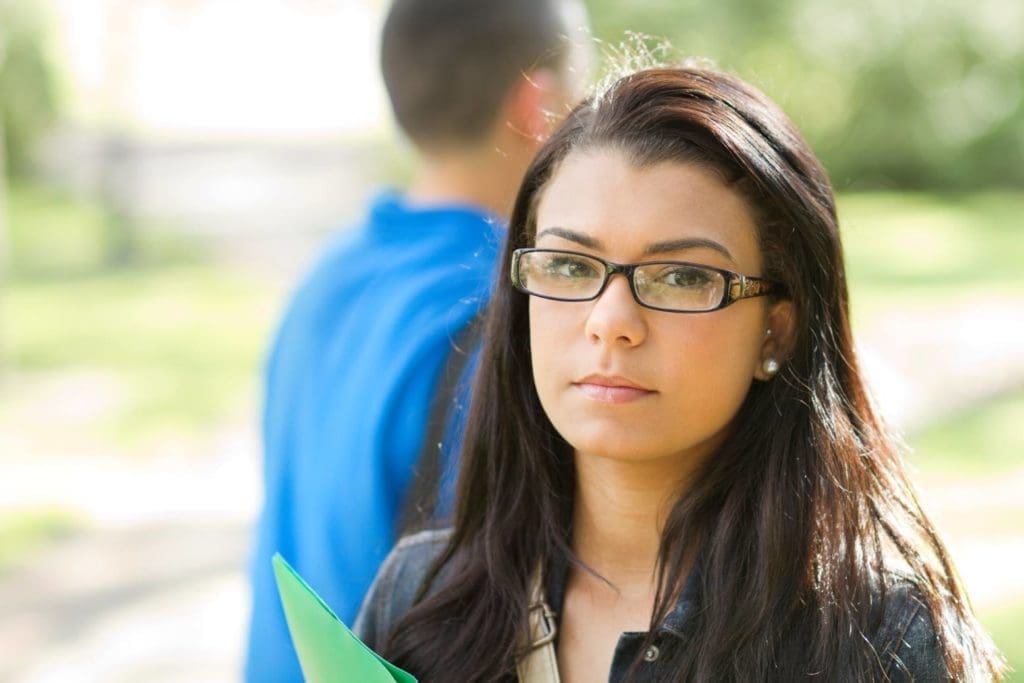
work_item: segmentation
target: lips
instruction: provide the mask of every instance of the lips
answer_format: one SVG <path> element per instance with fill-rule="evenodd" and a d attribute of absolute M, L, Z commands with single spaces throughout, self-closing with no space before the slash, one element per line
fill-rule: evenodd
<path fill-rule="evenodd" d="M 591 374 L 573 383 L 573 386 L 589 399 L 602 403 L 618 404 L 636 401 L 657 393 L 625 377 Z"/>

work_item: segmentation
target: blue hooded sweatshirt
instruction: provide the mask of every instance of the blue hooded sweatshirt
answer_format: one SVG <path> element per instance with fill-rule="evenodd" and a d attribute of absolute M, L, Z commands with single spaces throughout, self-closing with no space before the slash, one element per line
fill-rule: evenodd
<path fill-rule="evenodd" d="M 253 606 L 245 668 L 246 681 L 302 681 L 274 580 L 270 557 L 279 551 L 346 623 L 351 624 L 380 564 L 396 540 L 396 528 L 426 432 L 431 403 L 456 337 L 483 308 L 489 294 L 503 231 L 497 221 L 469 206 L 420 209 L 405 206 L 399 196 L 388 193 L 378 197 L 362 225 L 339 236 L 292 299 L 268 359 L 263 423 L 265 497 L 252 562 Z"/>

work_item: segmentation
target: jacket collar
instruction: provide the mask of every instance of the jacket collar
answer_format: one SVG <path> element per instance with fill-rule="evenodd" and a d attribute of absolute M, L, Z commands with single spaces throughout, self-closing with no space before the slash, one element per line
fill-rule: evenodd
<path fill-rule="evenodd" d="M 683 638 L 687 623 L 692 619 L 700 601 L 700 588 L 703 569 L 703 553 L 699 553 L 695 560 L 681 593 L 675 604 L 659 626 L 659 631 Z M 568 565 L 554 562 L 549 565 L 545 575 L 545 595 L 556 616 L 561 614 L 564 602 L 566 584 L 568 577 Z"/>

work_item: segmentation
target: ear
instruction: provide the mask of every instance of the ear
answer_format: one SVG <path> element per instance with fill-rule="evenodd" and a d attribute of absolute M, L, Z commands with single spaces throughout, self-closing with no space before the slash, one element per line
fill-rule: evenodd
<path fill-rule="evenodd" d="M 506 99 L 502 118 L 508 128 L 520 136 L 538 145 L 544 142 L 553 130 L 555 121 L 565 113 L 558 110 L 562 103 L 559 81 L 555 73 L 549 69 L 537 69 L 523 75 L 512 88 Z"/>
<path fill-rule="evenodd" d="M 770 304 L 767 312 L 765 332 L 761 347 L 760 361 L 755 371 L 755 377 L 760 380 L 765 381 L 772 379 L 774 373 L 765 372 L 764 365 L 765 361 L 772 359 L 776 361 L 780 367 L 785 365 L 789 357 L 795 337 L 796 321 L 795 307 L 790 300 L 779 300 Z"/>

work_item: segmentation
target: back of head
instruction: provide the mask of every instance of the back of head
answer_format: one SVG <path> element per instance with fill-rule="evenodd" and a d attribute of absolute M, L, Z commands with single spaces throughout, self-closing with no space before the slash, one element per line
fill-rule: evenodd
<path fill-rule="evenodd" d="M 561 72 L 566 62 L 569 43 L 563 0 L 393 0 L 382 34 L 381 61 L 383 77 L 398 124 L 418 147 L 464 147 L 481 141 L 493 127 L 506 95 L 519 78 L 535 69 L 546 68 Z"/>

